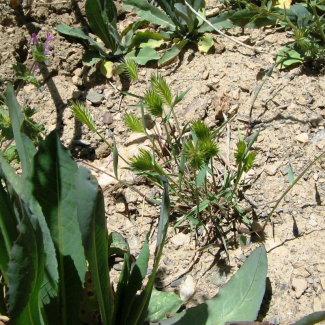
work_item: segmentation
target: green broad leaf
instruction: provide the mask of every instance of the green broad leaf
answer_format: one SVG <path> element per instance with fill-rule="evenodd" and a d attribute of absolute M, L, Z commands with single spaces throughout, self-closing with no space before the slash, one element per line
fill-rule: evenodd
<path fill-rule="evenodd" d="M 126 253 L 124 255 L 124 259 L 123 268 L 120 274 L 114 299 L 115 308 L 114 309 L 113 320 L 113 324 L 121 324 L 121 319 L 124 315 L 122 314 L 124 313 L 123 306 L 125 299 L 127 299 L 128 295 L 128 293 L 126 289 L 130 274 L 131 270 L 131 266 L 130 255 Z"/>
<path fill-rule="evenodd" d="M 154 49 L 149 47 L 144 47 L 146 48 L 138 49 L 137 49 L 131 52 L 127 53 L 126 57 L 133 60 L 138 64 L 141 65 L 146 65 L 149 61 L 153 60 L 157 60 L 159 59 L 159 55 Z"/>
<path fill-rule="evenodd" d="M 123 2 L 122 7 L 127 10 L 134 9 L 139 16 L 140 16 L 142 20 L 146 20 L 152 23 L 160 26 L 164 26 L 168 27 L 171 31 L 175 31 L 176 27 L 172 20 L 163 12 L 159 9 L 149 3 L 145 1 L 131 0 L 126 0 L 124 1 Z"/>
<path fill-rule="evenodd" d="M 109 257 L 115 254 L 119 256 L 124 256 L 124 254 L 130 255 L 130 251 L 129 246 L 127 242 L 122 235 L 116 232 L 111 232 L 108 237 L 108 247 L 109 245 L 108 255 Z"/>
<path fill-rule="evenodd" d="M 11 163 L 12 162 L 18 163 L 20 162 L 16 146 L 14 145 L 10 145 L 3 154 L 7 161 Z"/>
<path fill-rule="evenodd" d="M 24 216 L 21 222 L 18 226 L 20 236 L 14 244 L 11 252 L 11 256 L 8 268 L 9 285 L 8 298 L 9 309 L 8 313 L 12 322 L 18 325 L 42 325 L 39 304 L 39 294 L 43 280 L 45 264 L 43 241 L 42 232 L 36 217 L 32 215 L 22 200 L 21 206 Z"/>
<path fill-rule="evenodd" d="M 295 48 L 292 48 L 292 46 L 286 46 L 278 53 L 275 60 L 280 70 L 281 69 L 285 69 L 292 66 L 303 63 L 304 61 L 304 57 L 301 51 L 297 51 L 299 50 Z"/>
<path fill-rule="evenodd" d="M 292 325 L 311 325 L 315 324 L 320 323 L 320 322 L 325 320 L 325 311 L 318 311 L 320 312 L 315 312 L 304 317 L 302 319 Z"/>
<path fill-rule="evenodd" d="M 103 60 L 100 67 L 100 72 L 105 76 L 108 78 L 112 78 L 113 74 L 114 67 L 114 63 L 110 61 Z"/>
<path fill-rule="evenodd" d="M 159 47 L 164 43 L 164 39 L 162 35 L 158 33 L 147 31 L 141 32 L 141 31 L 136 33 L 136 34 L 132 40 L 131 47 L 139 47 L 143 48 L 148 47 L 155 48 Z"/>
<path fill-rule="evenodd" d="M 158 227 L 158 231 L 156 247 L 155 254 L 155 259 L 152 272 L 150 276 L 147 284 L 145 288 L 140 295 L 133 304 L 130 312 L 130 316 L 128 320 L 129 324 L 139 325 L 143 323 L 147 315 L 147 311 L 153 287 L 154 282 L 159 264 L 162 255 L 162 251 L 164 246 L 168 228 L 170 207 L 170 201 L 168 193 L 168 180 L 164 176 L 160 177 L 160 178 L 164 185 L 164 189 L 162 199 L 160 215 Z"/>
<path fill-rule="evenodd" d="M 92 66 L 97 63 L 103 60 L 103 56 L 96 50 L 86 50 L 84 54 L 83 53 L 82 62 L 83 64 L 88 66 Z"/>
<path fill-rule="evenodd" d="M 18 237 L 17 226 L 17 221 L 16 217 L 14 213 L 9 194 L 4 190 L 1 177 L 0 180 L 0 231 L 1 235 L 0 262 L 0 269 L 3 276 L 6 284 L 9 285 L 9 280 L 7 274 L 9 258 L 13 243 L 15 242 Z"/>
<path fill-rule="evenodd" d="M 114 14 L 114 8 L 116 14 L 116 8 L 114 4 L 111 0 L 105 0 L 109 5 L 111 7 L 109 11 L 104 11 L 102 4 L 102 0 L 86 0 L 85 5 L 85 9 L 89 24 L 94 33 L 101 39 L 104 43 L 113 53 L 122 48 L 121 38 L 117 30 L 116 23 L 116 18 Z"/>
<path fill-rule="evenodd" d="M 136 296 L 137 291 L 141 289 L 143 280 L 146 277 L 149 259 L 150 254 L 149 251 L 148 241 L 146 239 L 139 256 L 136 261 L 136 262 L 132 267 L 130 275 L 125 290 L 126 295 L 123 302 L 121 311 L 119 324 L 124 325 L 129 324 L 128 320 L 130 316 L 129 314 Z"/>
<path fill-rule="evenodd" d="M 118 177 L 118 161 L 119 157 L 117 148 L 115 139 L 114 138 L 113 154 L 113 162 L 114 174 L 117 179 Z"/>
<path fill-rule="evenodd" d="M 61 312 L 58 318 L 62 324 L 77 324 L 79 312 L 79 305 L 85 273 L 87 269 L 81 233 L 79 227 L 77 212 L 77 174 L 78 168 L 67 149 L 63 147 L 56 131 L 52 131 L 41 144 L 33 162 L 34 169 L 31 179 L 33 186 L 33 195 L 39 203 L 47 223 L 56 252 L 60 280 L 59 285 Z"/>
<path fill-rule="evenodd" d="M 85 34 L 83 30 L 79 28 L 74 28 L 69 26 L 65 24 L 60 24 L 56 26 L 57 31 L 61 33 L 62 34 L 73 37 L 82 39 L 88 42 L 89 45 L 97 49 L 102 57 L 105 58 L 107 55 L 104 49 L 101 45 Z"/>
<path fill-rule="evenodd" d="M 212 36 L 210 35 L 205 35 L 199 39 L 198 48 L 201 53 L 208 53 L 210 49 L 214 46 L 214 42 Z"/>
<path fill-rule="evenodd" d="M 59 315 L 60 311 L 59 298 L 59 283 L 58 262 L 56 258 L 56 254 L 54 245 L 52 240 L 51 235 L 44 216 L 41 208 L 39 204 L 33 196 L 29 200 L 29 208 L 33 214 L 37 217 L 40 227 L 42 231 L 44 251 L 45 255 L 45 271 L 42 285 L 40 291 L 40 299 L 41 299 L 44 311 L 48 315 L 52 315 L 54 314 Z M 48 320 L 48 325 L 56 325 L 56 319 L 50 316 Z"/>
<path fill-rule="evenodd" d="M 104 200 L 102 192 L 95 178 L 91 176 L 90 171 L 83 167 L 78 168 L 77 183 L 77 206 L 79 226 L 82 234 L 82 241 L 95 289 L 102 321 L 105 324 L 112 324 L 111 320 L 111 316 L 113 312 L 113 303 L 112 299 L 113 295 L 112 288 L 110 282 L 108 262 L 108 245 L 107 247 L 108 236 L 105 213 Z"/>
<path fill-rule="evenodd" d="M 175 14 L 178 18 L 178 20 L 183 24 L 181 25 L 186 25 L 188 32 L 191 33 L 193 32 L 195 26 L 194 23 L 196 17 L 189 8 L 185 4 L 179 3 L 175 3 L 174 6 L 174 10 Z"/>
<path fill-rule="evenodd" d="M 152 294 L 150 299 L 146 321 L 157 322 L 161 320 L 166 319 L 168 314 L 175 314 L 180 308 L 183 304 L 183 302 L 175 293 L 171 292 L 167 292 L 159 291 L 153 288 Z"/>
<path fill-rule="evenodd" d="M 217 16 L 216 16 L 209 19 L 208 20 L 215 28 L 220 29 L 228 29 L 233 28 L 236 26 L 228 19 L 233 15 L 234 11 L 228 11 Z M 213 30 L 215 29 L 205 22 L 204 22 L 199 29 L 199 33 L 211 32 L 215 31 Z"/>
<path fill-rule="evenodd" d="M 22 170 L 22 177 L 25 178 L 32 165 L 32 160 L 36 152 L 35 146 L 31 140 L 26 135 L 26 127 L 23 113 L 21 107 L 18 102 L 15 96 L 13 86 L 9 83 L 6 90 L 6 103 L 9 109 L 9 113 L 12 125 L 14 136 L 19 157 L 21 162 Z"/>
<path fill-rule="evenodd" d="M 140 19 L 129 25 L 123 30 L 121 36 L 123 37 L 124 35 L 124 45 L 126 49 L 130 49 L 131 48 L 131 44 L 133 40 L 133 36 L 135 32 L 138 28 L 143 27 L 148 25 L 148 22 L 147 22 Z"/>
<path fill-rule="evenodd" d="M 158 66 L 161 67 L 167 65 L 173 61 L 179 54 L 186 45 L 188 42 L 189 41 L 185 39 L 176 44 L 175 44 L 163 54 L 163 55 L 158 61 Z"/>
<path fill-rule="evenodd" d="M 243 265 L 224 287 L 222 287 L 216 296 L 202 304 L 196 307 L 190 308 L 166 320 L 159 321 L 161 325 L 186 325 L 190 324 L 205 325 L 222 325 L 226 322 L 246 321 L 247 322 L 256 320 L 265 291 L 267 268 L 267 258 L 265 248 L 262 246 L 253 251 Z"/>

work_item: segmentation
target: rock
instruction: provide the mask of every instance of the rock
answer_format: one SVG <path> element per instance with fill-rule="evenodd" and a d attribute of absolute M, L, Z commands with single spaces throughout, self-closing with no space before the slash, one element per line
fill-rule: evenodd
<path fill-rule="evenodd" d="M 325 273 L 325 264 L 317 264 L 316 267 L 317 271 L 321 273 Z"/>
<path fill-rule="evenodd" d="M 313 127 L 318 127 L 321 122 L 322 122 L 323 118 L 320 114 L 314 113 L 313 112 L 309 118 L 309 121 Z"/>
<path fill-rule="evenodd" d="M 123 267 L 121 264 L 114 264 L 113 266 L 114 270 L 118 271 L 122 271 Z"/>
<path fill-rule="evenodd" d="M 292 282 L 292 286 L 295 291 L 295 295 L 298 300 L 301 296 L 302 296 L 306 289 L 307 289 L 308 285 L 307 281 L 304 279 L 298 278 L 294 278 Z"/>
<path fill-rule="evenodd" d="M 113 115 L 111 113 L 107 112 L 106 112 L 103 117 L 103 123 L 109 125 L 113 123 Z"/>
<path fill-rule="evenodd" d="M 313 226 L 311 227 L 316 227 L 318 225 L 317 221 L 312 219 L 312 220 L 309 221 L 309 225 Z"/>
<path fill-rule="evenodd" d="M 318 297 L 314 297 L 313 308 L 314 312 L 321 311 L 322 311 L 322 302 L 320 298 Z"/>
<path fill-rule="evenodd" d="M 301 143 L 305 143 L 308 142 L 309 138 L 308 139 L 308 134 L 306 133 L 302 133 L 298 135 L 295 137 L 295 141 L 296 140 Z"/>
<path fill-rule="evenodd" d="M 203 118 L 205 115 L 206 109 L 208 105 L 208 101 L 201 98 L 195 98 L 192 102 L 192 103 L 187 106 L 183 112 L 183 114 L 182 114 L 187 122 L 190 122 L 194 120 L 203 119 Z"/>
<path fill-rule="evenodd" d="M 137 202 L 139 198 L 139 194 L 138 194 L 134 191 L 129 188 L 128 188 L 126 189 L 125 189 L 123 193 L 126 201 L 129 205 L 131 203 L 135 203 Z"/>
<path fill-rule="evenodd" d="M 325 130 L 320 130 L 320 132 L 319 130 L 313 138 L 312 137 L 311 143 L 315 143 L 320 141 L 325 140 Z"/>
<path fill-rule="evenodd" d="M 281 164 L 281 162 L 277 162 L 271 165 L 268 165 L 265 167 L 265 171 L 268 175 L 272 176 L 276 174 L 277 171 Z"/>
<path fill-rule="evenodd" d="M 97 149 L 96 150 L 96 154 L 97 158 L 104 158 L 108 156 L 110 154 L 111 150 L 107 145 L 106 143 L 101 143 Z"/>
<path fill-rule="evenodd" d="M 105 188 L 110 185 L 116 184 L 118 181 L 106 174 L 102 173 L 98 179 L 98 184 L 103 188 Z"/>
<path fill-rule="evenodd" d="M 164 258 L 163 262 L 165 265 L 170 266 L 172 263 L 169 261 L 165 259 Z"/>
<path fill-rule="evenodd" d="M 181 300 L 185 302 L 190 299 L 190 297 L 194 294 L 195 290 L 195 285 L 193 277 L 189 275 L 181 286 L 180 291 L 180 296 Z"/>
<path fill-rule="evenodd" d="M 127 146 L 129 146 L 142 143 L 147 139 L 147 136 L 145 134 L 139 133 L 132 133 L 129 137 L 127 141 Z"/>
<path fill-rule="evenodd" d="M 119 196 L 116 201 L 116 212 L 122 213 L 125 212 L 126 208 L 124 200 L 122 196 Z"/>
<path fill-rule="evenodd" d="M 230 97 L 224 93 L 221 94 L 221 95 L 212 102 L 212 105 L 215 109 L 215 118 L 218 119 L 223 119 L 223 113 L 227 114 L 230 109 Z"/>
<path fill-rule="evenodd" d="M 203 72 L 201 78 L 203 80 L 207 80 L 209 76 L 209 70 L 208 72 L 207 70 Z"/>
<path fill-rule="evenodd" d="M 189 243 L 190 241 L 190 240 L 189 236 L 182 233 L 178 233 L 178 234 L 174 236 L 171 238 L 171 242 L 175 247 L 177 249 L 181 246 L 182 246 Z"/>
<path fill-rule="evenodd" d="M 86 95 L 86 99 L 90 101 L 91 103 L 96 104 L 100 104 L 104 98 L 104 95 L 102 94 L 97 93 L 99 92 L 92 90 L 88 90 L 90 91 L 87 91 L 85 95 Z"/>
<path fill-rule="evenodd" d="M 218 54 L 222 54 L 225 50 L 225 45 L 223 44 L 215 44 L 215 53 Z"/>
<path fill-rule="evenodd" d="M 241 223 L 238 227 L 237 229 L 239 234 L 248 234 L 250 231 L 249 227 L 245 224 Z"/>
<path fill-rule="evenodd" d="M 322 285 L 323 290 L 325 290 L 325 277 L 320 277 L 321 287 Z"/>
<path fill-rule="evenodd" d="M 83 91 L 78 90 L 74 90 L 72 94 L 72 98 L 76 100 L 77 99 L 81 96 L 82 92 Z"/>

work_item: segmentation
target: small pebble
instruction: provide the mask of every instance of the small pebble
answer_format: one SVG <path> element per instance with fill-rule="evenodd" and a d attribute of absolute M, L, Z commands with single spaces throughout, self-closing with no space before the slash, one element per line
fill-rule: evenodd
<path fill-rule="evenodd" d="M 318 224 L 316 220 L 310 220 L 309 222 L 309 226 L 310 225 L 314 227 L 316 227 Z"/>

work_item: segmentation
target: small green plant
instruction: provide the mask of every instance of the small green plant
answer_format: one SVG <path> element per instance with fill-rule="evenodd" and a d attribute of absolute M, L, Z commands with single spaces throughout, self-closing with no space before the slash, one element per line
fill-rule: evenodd
<path fill-rule="evenodd" d="M 254 251 L 239 271 L 217 296 L 204 304 L 177 314 L 182 302 L 174 293 L 159 292 L 153 288 L 155 278 L 165 241 L 168 227 L 170 208 L 167 178 L 160 178 L 164 188 L 162 199 L 153 268 L 146 284 L 140 294 L 138 293 L 146 276 L 149 259 L 149 247 L 146 239 L 136 261 L 131 257 L 127 244 L 121 235 L 114 233 L 108 234 L 102 192 L 96 180 L 85 167 L 78 167 L 66 148 L 62 146 L 56 131 L 51 132 L 37 150 L 23 129 L 24 118 L 11 85 L 7 85 L 6 98 L 17 148 L 23 173 L 19 176 L 0 153 L 0 239 L 1 243 L 0 262 L 1 283 L 0 314 L 7 317 L 13 325 L 46 324 L 80 324 L 90 320 L 91 324 L 140 325 L 165 319 L 167 312 L 176 315 L 165 321 L 169 324 L 183 324 L 185 320 L 196 318 L 200 324 L 215 323 L 218 318 L 223 322 L 234 320 L 239 317 L 246 321 L 255 321 L 265 290 L 265 282 L 267 270 L 266 250 L 261 246 Z M 115 291 L 110 282 L 109 259 L 117 255 L 124 255 L 124 263 Z"/>
<path fill-rule="evenodd" d="M 161 66 L 168 64 L 177 57 L 184 47 L 191 42 L 197 43 L 200 52 L 208 52 L 214 45 L 212 37 L 208 35 L 203 35 L 207 26 L 205 22 L 189 9 L 184 0 L 175 0 L 171 1 L 159 0 L 156 1 L 160 8 L 157 7 L 145 1 L 129 0 L 125 0 L 122 5 L 126 9 L 134 9 L 140 17 L 160 26 L 159 33 L 153 33 L 149 32 L 139 33 L 134 37 L 134 42 L 139 42 L 144 35 L 151 36 L 151 41 L 148 41 L 148 46 L 160 46 L 162 42 L 167 41 L 173 45 L 167 50 L 164 53 L 158 61 L 158 65 Z M 205 1 L 201 0 L 192 0 L 187 2 L 198 12 L 205 17 Z"/>
<path fill-rule="evenodd" d="M 65 35 L 81 39 L 88 43 L 89 47 L 86 51 L 83 57 L 83 63 L 87 65 L 92 65 L 102 60 L 102 67 L 106 62 L 108 60 L 118 60 L 125 55 L 135 60 L 138 64 L 145 65 L 148 61 L 158 59 L 159 55 L 150 47 L 138 47 L 133 41 L 134 32 L 145 22 L 141 21 L 137 21 L 129 26 L 121 33 L 118 32 L 117 25 L 117 10 L 113 0 L 87 0 L 85 4 L 86 13 L 90 27 L 95 34 L 100 38 L 104 45 L 103 46 L 84 33 L 83 29 L 71 27 L 65 24 L 60 24 L 56 27 L 59 32 Z"/>
<path fill-rule="evenodd" d="M 241 7 L 236 6 L 235 10 L 229 10 L 214 19 L 221 21 L 215 25 L 221 28 L 231 28 L 237 26 L 249 28 L 259 28 L 263 26 L 280 26 L 291 33 L 293 40 L 277 54 L 276 62 L 281 69 L 312 60 L 324 60 L 324 53 L 323 49 L 325 42 L 325 22 L 324 18 L 325 4 L 323 0 L 303 1 L 298 2 L 290 6 L 291 1 L 276 1 L 264 0 L 259 3 L 251 1 L 241 1 Z M 228 20 L 228 25 L 225 21 Z"/>

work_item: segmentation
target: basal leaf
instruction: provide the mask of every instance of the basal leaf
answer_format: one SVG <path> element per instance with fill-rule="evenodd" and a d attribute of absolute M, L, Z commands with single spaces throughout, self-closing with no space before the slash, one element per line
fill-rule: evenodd
<path fill-rule="evenodd" d="M 124 9 L 128 10 L 133 9 L 134 9 L 139 16 L 140 16 L 142 20 L 146 20 L 160 26 L 165 26 L 169 28 L 171 30 L 175 30 L 175 26 L 172 20 L 163 12 L 159 9 L 149 3 L 145 1 L 131 0 L 125 0 L 122 5 Z"/>
<path fill-rule="evenodd" d="M 96 50 L 86 50 L 84 54 L 83 53 L 82 62 L 83 64 L 88 66 L 92 66 L 97 63 L 103 60 L 103 56 Z"/>
<path fill-rule="evenodd" d="M 178 56 L 181 51 L 185 46 L 188 42 L 189 41 L 185 39 L 176 44 L 175 44 L 163 54 L 163 55 L 158 61 L 158 66 L 161 67 L 170 63 Z"/>
<path fill-rule="evenodd" d="M 266 252 L 264 247 L 259 247 L 253 251 L 244 264 L 230 280 L 225 286 L 221 288 L 219 292 L 215 297 L 196 307 L 190 308 L 166 320 L 159 321 L 161 325 L 186 325 L 190 324 L 203 325 L 222 325 L 226 322 L 247 322 L 256 320 L 265 291 L 265 287 L 267 270 L 267 261 Z"/>
<path fill-rule="evenodd" d="M 214 46 L 214 42 L 212 36 L 210 35 L 205 35 L 199 39 L 198 48 L 201 53 L 208 53 L 210 49 Z"/>
<path fill-rule="evenodd" d="M 235 26 L 229 19 L 229 17 L 235 12 L 230 10 L 217 16 L 213 17 L 207 20 L 216 28 L 219 29 L 227 29 L 234 28 Z M 211 32 L 215 29 L 205 22 L 204 22 L 199 29 L 199 33 Z"/>
<path fill-rule="evenodd" d="M 294 48 L 287 46 L 288 47 L 285 47 L 277 54 L 276 58 L 276 62 L 278 65 L 279 69 L 284 69 L 294 65 L 303 63 L 304 59 L 302 52 L 297 50 L 298 49 Z"/>
<path fill-rule="evenodd" d="M 34 186 L 33 194 L 39 203 L 46 220 L 56 251 L 58 262 L 59 275 L 60 281 L 59 285 L 61 309 L 61 315 L 58 316 L 62 324 L 77 324 L 79 311 L 79 301 L 81 294 L 85 273 L 87 269 L 85 257 L 77 215 L 77 193 L 76 189 L 77 181 L 77 165 L 73 160 L 68 150 L 61 145 L 60 140 L 56 131 L 52 131 L 40 146 L 38 151 L 34 158 L 34 172 L 31 179 Z"/>
<path fill-rule="evenodd" d="M 105 76 L 108 78 L 111 78 L 113 75 L 114 63 L 110 61 L 103 60 L 100 67 L 100 72 Z"/>
<path fill-rule="evenodd" d="M 85 7 L 86 14 L 91 28 L 94 32 L 104 43 L 112 52 L 116 52 L 122 45 L 119 34 L 118 34 L 117 30 L 115 17 L 106 12 L 101 4 L 101 0 L 86 0 Z M 115 6 L 112 1 L 106 1 L 111 3 L 109 4 L 114 7 L 110 10 L 114 13 Z"/>
<path fill-rule="evenodd" d="M 153 48 L 160 47 L 162 43 L 163 45 L 164 40 L 163 36 L 159 33 L 152 32 L 148 31 L 143 31 L 145 32 L 138 31 L 132 40 L 131 47 L 142 47 L 140 48 L 149 47 Z"/>
<path fill-rule="evenodd" d="M 89 45 L 97 49 L 102 57 L 105 58 L 107 55 L 104 49 L 101 45 L 85 34 L 83 30 L 79 28 L 74 28 L 69 26 L 65 24 L 60 24 L 56 26 L 56 29 L 62 34 L 85 40 L 89 43 Z"/>
<path fill-rule="evenodd" d="M 6 92 L 6 103 L 9 109 L 9 113 L 11 121 L 18 154 L 19 155 L 22 167 L 22 175 L 24 179 L 28 173 L 29 169 L 31 168 L 33 156 L 35 155 L 36 151 L 35 147 L 33 143 L 26 135 L 24 131 L 26 127 L 25 124 L 24 116 L 22 112 L 21 107 L 18 102 L 15 96 L 13 86 L 10 84 L 8 84 Z"/>
<path fill-rule="evenodd" d="M 153 288 L 152 294 L 150 300 L 148 308 L 148 312 L 146 320 L 148 321 L 155 322 L 155 323 L 161 320 L 166 319 L 168 314 L 175 314 L 180 308 L 183 304 L 183 302 L 174 292 L 169 292 L 159 291 Z"/>
<path fill-rule="evenodd" d="M 24 215 L 21 222 L 18 226 L 18 230 L 20 234 L 19 238 L 14 244 L 11 252 L 11 256 L 8 269 L 9 285 L 8 298 L 9 304 L 9 313 L 11 321 L 15 324 L 20 325 L 42 325 L 39 304 L 39 293 L 43 280 L 45 265 L 43 242 L 42 232 L 36 217 L 32 215 L 23 202 L 21 202 Z"/>
<path fill-rule="evenodd" d="M 320 323 L 320 322 L 325 320 L 325 311 L 318 311 L 320 312 L 315 312 L 309 315 L 304 317 L 300 320 L 297 322 L 293 324 L 295 325 L 311 325 L 315 324 Z"/>
<path fill-rule="evenodd" d="M 144 47 L 146 48 L 139 49 L 133 50 L 135 51 L 130 52 L 125 56 L 128 58 L 134 60 L 137 64 L 141 65 L 145 65 L 148 62 L 152 60 L 158 60 L 159 58 L 159 54 L 153 49 L 149 47 Z"/>
<path fill-rule="evenodd" d="M 107 243 L 108 239 L 103 196 L 100 188 L 95 178 L 91 176 L 90 171 L 83 167 L 78 168 L 77 185 L 77 205 L 79 226 L 82 234 L 82 240 L 92 277 L 98 301 L 101 317 L 103 324 L 112 324 L 113 303 L 112 298 L 113 294 L 110 282 L 108 263 L 108 247 Z"/>

